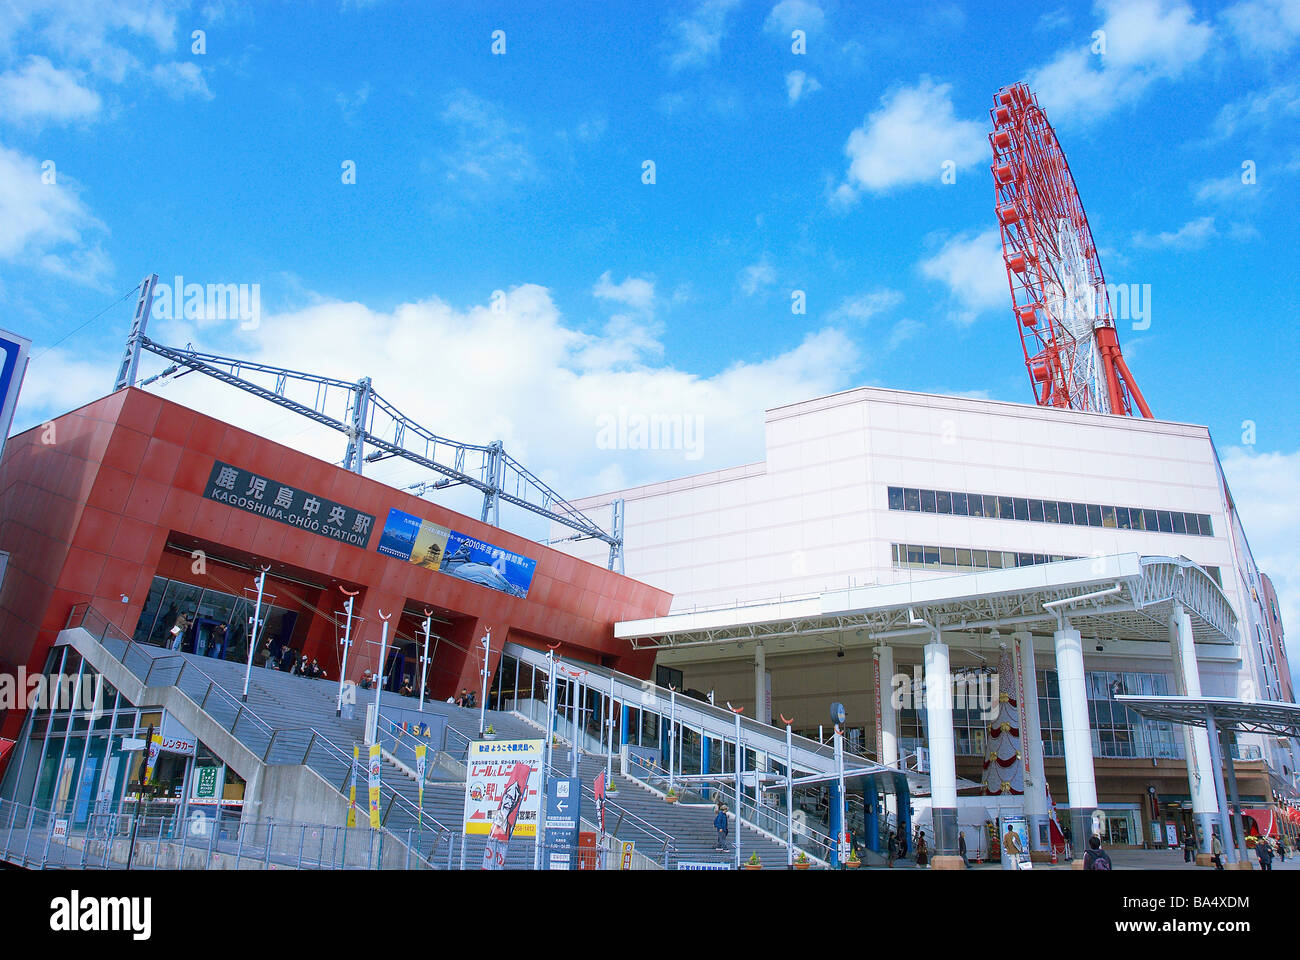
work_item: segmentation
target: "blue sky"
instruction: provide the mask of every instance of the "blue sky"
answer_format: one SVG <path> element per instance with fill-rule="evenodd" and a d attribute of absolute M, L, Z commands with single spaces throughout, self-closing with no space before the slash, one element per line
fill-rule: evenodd
<path fill-rule="evenodd" d="M 0 294 L 5 326 L 36 341 L 15 428 L 23 429 L 108 390 L 130 319 L 131 298 L 81 327 L 150 272 L 202 283 L 258 283 L 262 310 L 256 330 L 212 317 L 154 322 L 158 338 L 353 379 L 369 373 L 384 393 L 439 432 L 477 442 L 498 437 L 569 495 L 760 458 L 763 407 L 863 384 L 1031 401 L 994 228 L 987 113 L 1001 84 L 1030 81 L 1065 146 L 1110 282 L 1151 285 L 1151 327 L 1119 330 L 1126 356 L 1157 417 L 1210 424 L 1243 509 L 1258 560 L 1279 579 L 1289 613 L 1299 615 L 1300 515 L 1294 288 L 1300 176 L 1300 2 L 1031 4 L 906 6 L 809 0 L 567 4 L 362 2 L 295 4 L 80 2 L 0 4 Z M 595 420 L 622 407 L 702 416 L 702 444 L 690 459 L 680 451 L 608 451 L 594 444 Z M 342 445 L 212 388 L 184 381 L 155 388 L 338 460 Z M 806 295 L 807 314 L 791 314 L 794 290 Z M 804 31 L 807 52 L 793 53 L 792 31 Z M 1243 444 L 1243 420 L 1254 422 L 1254 444 Z"/>

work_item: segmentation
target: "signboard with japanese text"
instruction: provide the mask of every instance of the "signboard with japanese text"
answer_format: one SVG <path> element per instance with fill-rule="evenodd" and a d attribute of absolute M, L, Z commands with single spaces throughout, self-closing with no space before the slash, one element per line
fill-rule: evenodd
<path fill-rule="evenodd" d="M 369 793 L 369 820 L 371 828 L 379 829 L 381 825 L 380 810 L 381 770 L 382 766 L 381 753 L 381 748 L 379 744 L 372 744 L 369 749 L 369 773 L 368 777 Z"/>
<path fill-rule="evenodd" d="M 206 498 L 363 549 L 368 546 L 376 517 L 272 479 L 219 461 L 215 461 L 204 492 Z"/>
<path fill-rule="evenodd" d="M 465 835 L 489 836 L 493 831 L 494 823 L 504 811 L 506 816 L 514 818 L 509 830 L 512 836 L 536 838 L 541 802 L 540 788 L 543 740 L 494 740 L 470 742 L 466 764 L 466 790 L 463 822 Z M 515 804 L 510 810 L 505 810 L 506 801 Z M 522 762 L 525 771 L 517 769 Z"/>
<path fill-rule="evenodd" d="M 195 766 L 192 787 L 191 800 L 198 803 L 215 802 L 219 800 L 223 791 L 225 769 L 224 765 Z"/>
<path fill-rule="evenodd" d="M 545 823 L 545 842 L 548 850 L 545 868 L 549 870 L 571 870 L 576 868 L 575 859 L 579 840 L 581 809 L 581 781 L 577 778 L 553 778 L 548 781 Z"/>
<path fill-rule="evenodd" d="M 393 507 L 389 512 L 377 548 L 381 554 L 522 598 L 526 598 L 535 572 L 536 561 Z"/>

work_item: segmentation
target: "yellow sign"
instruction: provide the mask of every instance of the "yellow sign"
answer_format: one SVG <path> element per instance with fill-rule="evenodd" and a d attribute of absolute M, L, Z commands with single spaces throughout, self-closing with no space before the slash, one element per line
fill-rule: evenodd
<path fill-rule="evenodd" d="M 349 803 L 346 826 L 351 827 L 356 827 L 356 807 L 357 773 L 360 763 L 359 759 L 360 755 L 359 746 L 354 744 L 354 754 L 351 774 L 349 796 Z"/>
<path fill-rule="evenodd" d="M 632 858 L 634 850 L 634 841 L 622 841 L 622 852 L 620 870 L 631 870 Z"/>
<path fill-rule="evenodd" d="M 441 565 L 450 531 L 447 527 L 426 520 L 421 523 L 412 551 L 410 562 L 434 571 L 440 570 Z"/>
<path fill-rule="evenodd" d="M 381 825 L 380 818 L 380 793 L 381 749 L 379 744 L 372 744 L 369 749 L 369 801 L 370 827 L 377 830 Z"/>

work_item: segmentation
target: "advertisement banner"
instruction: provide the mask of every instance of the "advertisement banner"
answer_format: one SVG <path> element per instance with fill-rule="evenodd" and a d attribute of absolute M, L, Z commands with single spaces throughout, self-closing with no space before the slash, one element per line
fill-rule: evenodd
<path fill-rule="evenodd" d="M 880 657 L 879 652 L 873 652 L 873 677 L 874 693 L 873 698 L 875 722 L 875 757 L 878 762 L 883 762 L 884 751 L 883 746 L 882 704 Z"/>
<path fill-rule="evenodd" d="M 514 765 L 493 817 L 484 855 L 483 869 L 504 869 L 509 842 L 514 832 L 523 800 L 528 792 L 532 769 L 527 762 L 518 761 Z"/>
<path fill-rule="evenodd" d="M 536 561 L 393 507 L 389 512 L 377 548 L 381 554 L 521 598 L 526 598 L 535 572 Z"/>
<path fill-rule="evenodd" d="M 509 795 L 514 808 L 505 812 L 509 819 L 510 836 L 536 838 L 541 804 L 540 784 L 544 742 L 540 740 L 502 741 L 475 741 L 470 743 L 466 763 L 466 790 L 463 822 L 465 835 L 491 836 L 504 802 Z"/>
<path fill-rule="evenodd" d="M 418 797 L 417 824 L 422 827 L 422 815 L 426 765 L 427 744 L 418 744 L 415 749 L 417 779 L 418 783 Z"/>
<path fill-rule="evenodd" d="M 381 826 L 380 818 L 381 748 L 379 744 L 372 744 L 369 749 L 369 815 L 371 828 L 377 829 Z"/>
<path fill-rule="evenodd" d="M 148 751 L 144 781 L 146 784 L 152 782 L 153 775 L 158 757 L 163 745 L 163 739 L 162 735 L 158 733 L 154 733 L 151 738 Z"/>
<path fill-rule="evenodd" d="M 356 803 L 358 772 L 360 764 L 360 747 L 354 744 L 354 753 L 350 780 L 349 803 L 346 826 L 351 827 L 356 827 Z"/>
<path fill-rule="evenodd" d="M 596 779 L 593 792 L 595 797 L 598 816 L 599 829 L 602 835 L 605 833 L 605 804 L 606 800 L 605 781 L 605 771 L 602 771 Z"/>

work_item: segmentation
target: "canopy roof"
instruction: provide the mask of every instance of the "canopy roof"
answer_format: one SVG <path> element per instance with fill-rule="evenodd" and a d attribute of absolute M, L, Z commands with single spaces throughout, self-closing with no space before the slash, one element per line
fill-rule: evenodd
<path fill-rule="evenodd" d="M 1119 695 L 1114 699 L 1147 718 L 1203 727 L 1207 726 L 1207 715 L 1212 716 L 1219 729 L 1232 729 L 1242 733 L 1258 733 L 1282 737 L 1300 736 L 1300 705 L 1282 701 L 1251 701 L 1217 697 L 1149 696 Z"/>

